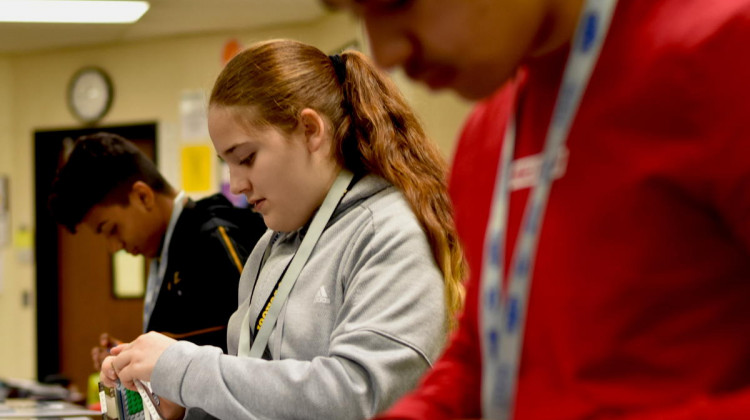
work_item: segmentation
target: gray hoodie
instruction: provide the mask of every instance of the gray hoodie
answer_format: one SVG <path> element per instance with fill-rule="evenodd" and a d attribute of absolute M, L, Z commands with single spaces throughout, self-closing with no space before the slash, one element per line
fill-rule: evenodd
<path fill-rule="evenodd" d="M 214 417 L 224 419 L 357 419 L 368 418 L 385 409 L 413 387 L 439 354 L 445 341 L 445 313 L 443 280 L 423 231 L 402 194 L 383 179 L 371 175 L 363 178 L 345 195 L 301 272 L 280 314 L 269 339 L 270 360 L 236 357 L 241 321 L 249 309 L 253 324 L 300 243 L 304 229 L 279 235 L 255 284 L 263 254 L 274 233 L 269 231 L 259 241 L 244 267 L 239 286 L 239 308 L 230 319 L 228 333 L 229 355 L 224 355 L 219 348 L 179 342 L 169 347 L 158 360 L 150 380 L 157 394 L 189 408 L 187 418 Z"/>

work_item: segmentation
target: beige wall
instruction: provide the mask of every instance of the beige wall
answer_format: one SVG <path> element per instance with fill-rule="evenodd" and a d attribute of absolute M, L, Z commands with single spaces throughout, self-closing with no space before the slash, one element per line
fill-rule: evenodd
<path fill-rule="evenodd" d="M 23 298 L 32 292 L 32 273 L 29 265 L 16 265 L 16 255 L 11 245 L 0 246 L 0 376 L 14 376 L 27 377 L 35 368 L 35 350 L 30 339 L 34 330 L 35 320 L 33 305 L 23 306 Z M 0 175 L 10 176 L 11 204 L 11 219 L 15 224 L 21 201 L 32 199 L 32 193 L 23 190 L 15 182 L 14 171 L 21 166 L 15 160 L 16 153 L 19 149 L 19 143 L 13 141 L 12 125 L 13 119 L 13 84 L 11 60 L 0 57 Z"/>
<path fill-rule="evenodd" d="M 199 89 L 208 91 L 220 69 L 221 46 L 230 38 L 236 38 L 246 45 L 258 40 L 279 37 L 294 38 L 317 46 L 325 51 L 333 51 L 356 39 L 361 42 L 359 27 L 346 16 L 331 15 L 311 24 L 273 28 L 248 32 L 217 34 L 176 38 L 81 49 L 72 49 L 0 58 L 0 174 L 9 174 L 11 178 L 12 224 L 14 231 L 24 226 L 32 226 L 34 221 L 33 134 L 35 130 L 66 128 L 75 128 L 80 126 L 67 109 L 65 95 L 67 84 L 72 74 L 81 67 L 91 65 L 102 67 L 110 74 L 115 86 L 115 100 L 109 113 L 100 124 L 105 126 L 155 121 L 159 123 L 159 165 L 169 180 L 179 185 L 179 100 L 182 91 Z M 33 378 L 36 374 L 35 345 L 34 273 L 33 264 L 19 259 L 15 249 L 7 248 L 0 251 L 4 259 L 0 297 L 0 376 Z M 433 96 L 421 88 L 412 86 L 397 76 L 399 84 L 426 124 L 428 132 L 439 143 L 447 157 L 453 146 L 453 140 L 468 109 L 468 105 L 448 95 Z M 21 304 L 23 293 L 31 293 L 31 305 L 24 308 Z"/>

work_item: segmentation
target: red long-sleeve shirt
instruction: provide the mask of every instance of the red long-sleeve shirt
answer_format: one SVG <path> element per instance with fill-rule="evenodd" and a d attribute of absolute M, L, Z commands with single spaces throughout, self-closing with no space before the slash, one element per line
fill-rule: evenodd
<path fill-rule="evenodd" d="M 750 0 L 621 0 L 598 62 L 571 129 L 559 176 L 554 182 L 543 223 L 533 275 L 519 377 L 515 419 L 727 420 L 750 419 L 750 49 Z M 512 180 L 506 262 L 510 257 L 533 176 L 534 163 L 542 148 L 568 49 L 526 63 L 518 78 L 476 108 L 466 124 L 455 154 L 450 183 L 458 227 L 471 269 L 468 298 L 459 328 L 446 351 L 417 390 L 397 403 L 382 419 L 432 419 L 480 417 L 481 354 L 477 324 L 482 248 L 505 126 L 510 110 L 515 107 L 519 122 Z"/>

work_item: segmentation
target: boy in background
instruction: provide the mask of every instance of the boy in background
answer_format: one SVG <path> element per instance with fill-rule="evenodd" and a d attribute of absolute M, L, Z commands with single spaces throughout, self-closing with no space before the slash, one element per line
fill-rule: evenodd
<path fill-rule="evenodd" d="M 132 255 L 143 255 L 151 260 L 143 316 L 143 331 L 159 331 L 176 339 L 182 339 L 202 345 L 214 345 L 226 351 L 226 325 L 237 304 L 238 280 L 246 258 L 258 239 L 266 229 L 261 217 L 249 210 L 237 208 L 219 193 L 195 202 L 172 187 L 158 171 L 155 165 L 134 144 L 115 134 L 99 133 L 78 138 L 67 161 L 59 171 L 53 183 L 49 204 L 53 218 L 73 233 L 83 225 L 105 240 L 109 251 L 113 253 L 123 249 Z M 109 349 L 120 342 L 106 333 L 101 335 L 100 346 L 91 350 L 96 370 Z"/>

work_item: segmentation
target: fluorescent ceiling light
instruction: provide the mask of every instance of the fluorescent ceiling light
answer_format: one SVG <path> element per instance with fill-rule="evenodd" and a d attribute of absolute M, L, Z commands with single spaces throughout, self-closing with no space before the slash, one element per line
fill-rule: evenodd
<path fill-rule="evenodd" d="M 150 7 L 148 1 L 109 1 L 79 0 L 0 0 L 0 22 L 36 22 L 59 23 L 131 23 L 137 21 Z"/>

